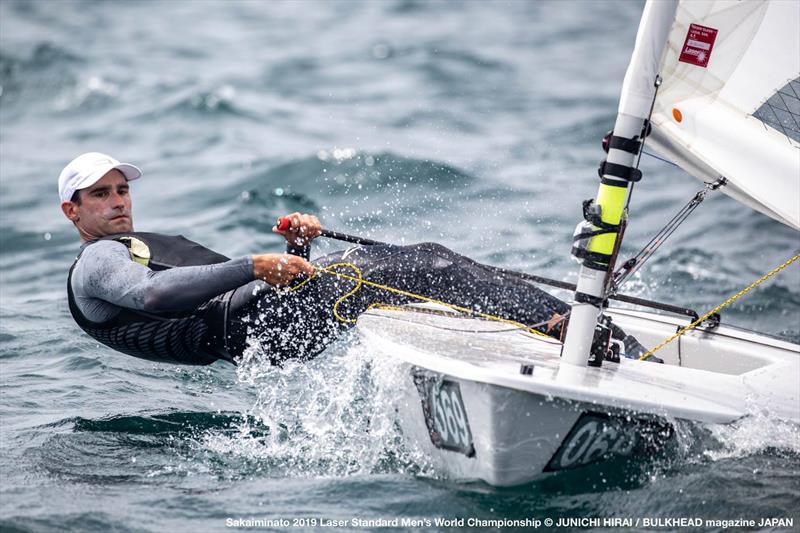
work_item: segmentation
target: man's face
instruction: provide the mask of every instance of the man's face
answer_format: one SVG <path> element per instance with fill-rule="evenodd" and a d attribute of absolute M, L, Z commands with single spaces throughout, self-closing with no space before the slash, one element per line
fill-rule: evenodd
<path fill-rule="evenodd" d="M 62 210 L 67 217 L 74 222 L 83 240 L 91 240 L 117 233 L 133 231 L 131 204 L 128 182 L 119 170 L 114 169 L 105 174 L 101 179 L 91 186 L 78 191 L 80 203 L 68 201 L 62 203 Z"/>

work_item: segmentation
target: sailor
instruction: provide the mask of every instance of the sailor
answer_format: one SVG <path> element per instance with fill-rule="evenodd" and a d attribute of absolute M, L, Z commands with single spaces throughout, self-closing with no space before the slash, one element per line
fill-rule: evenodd
<path fill-rule="evenodd" d="M 353 248 L 309 262 L 310 242 L 322 232 L 318 218 L 309 214 L 291 213 L 289 230 L 272 229 L 287 239 L 287 253 L 256 254 L 230 259 L 183 237 L 134 231 L 129 182 L 142 177 L 139 168 L 94 151 L 72 160 L 59 175 L 59 192 L 62 211 L 78 231 L 83 246 L 68 275 L 68 305 L 73 318 L 88 335 L 117 351 L 149 360 L 184 364 L 205 365 L 221 359 L 235 364 L 250 346 L 251 353 L 277 364 L 289 358 L 309 358 L 315 356 L 352 325 L 350 321 L 374 303 L 403 304 L 410 299 L 365 285 L 337 305 L 340 298 L 356 287 L 355 281 L 327 275 L 313 275 L 316 269 L 340 263 L 357 265 L 365 279 L 520 322 L 557 338 L 561 335 L 569 305 L 524 281 L 496 273 L 433 242 L 409 246 L 379 245 Z M 642 347 L 617 327 L 614 335 L 625 342 L 629 352 L 641 353 Z"/>

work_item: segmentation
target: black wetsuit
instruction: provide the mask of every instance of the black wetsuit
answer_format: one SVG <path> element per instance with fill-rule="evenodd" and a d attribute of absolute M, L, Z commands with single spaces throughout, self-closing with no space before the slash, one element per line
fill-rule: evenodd
<path fill-rule="evenodd" d="M 409 246 L 377 245 L 360 247 L 327 255 L 313 261 L 315 266 L 324 268 L 338 263 L 350 263 L 359 268 L 363 277 L 369 281 L 515 321 L 531 326 L 547 322 L 556 314 L 565 315 L 571 307 L 557 298 L 518 278 L 500 275 L 474 261 L 435 243 L 423 243 Z M 315 356 L 352 324 L 338 320 L 332 312 L 336 301 L 356 286 L 356 281 L 320 274 L 297 290 L 289 292 L 267 288 L 258 298 L 239 306 L 236 293 L 232 300 L 237 331 L 248 328 L 257 335 L 262 348 L 274 361 L 296 356 L 304 358 Z M 343 301 L 338 308 L 339 316 L 355 319 L 373 303 L 399 304 L 420 303 L 418 299 L 399 295 L 369 286 L 362 286 L 357 292 Z M 560 337 L 561 324 L 548 331 L 551 336 Z M 356 276 L 350 268 L 338 267 L 337 271 L 350 276 Z M 548 328 L 541 324 L 537 329 L 546 332 Z M 256 316 L 261 320 L 254 326 Z M 240 333 L 236 338 L 244 339 Z"/>
<path fill-rule="evenodd" d="M 94 270 L 109 268 L 100 256 L 86 262 L 89 266 L 79 264 L 80 256 L 72 270 L 81 270 L 80 283 L 74 282 L 71 270 L 69 287 L 70 309 L 77 323 L 97 340 L 124 353 L 153 360 L 187 364 L 207 364 L 221 358 L 232 362 L 245 351 L 247 338 L 256 338 L 262 350 L 275 363 L 291 358 L 312 358 L 353 324 L 336 319 L 333 312 L 334 303 L 355 286 L 356 282 L 321 273 L 294 291 L 279 290 L 252 278 L 252 263 L 246 258 L 231 260 L 180 237 L 131 233 L 150 244 L 150 270 L 122 259 L 119 244 L 103 246 L 117 256 L 110 273 L 92 276 Z M 312 262 L 320 268 L 339 263 L 351 263 L 360 269 L 364 279 L 536 327 L 554 337 L 561 336 L 561 323 L 549 330 L 543 325 L 556 314 L 565 315 L 571 307 L 566 303 L 517 277 L 499 274 L 438 244 L 425 243 L 407 246 L 381 245 L 358 247 L 322 257 Z M 418 301 L 365 285 L 338 306 L 339 315 L 354 319 L 373 303 L 399 304 Z M 146 308 L 145 300 L 151 300 L 149 293 L 163 291 L 157 278 L 166 276 L 185 284 L 179 304 L 170 297 L 154 308 Z M 125 287 L 125 276 L 115 276 L 119 270 L 130 271 L 129 277 L 139 277 L 135 287 Z M 188 274 L 212 279 L 211 285 L 185 281 Z M 634 340 L 616 327 L 613 335 L 633 347 Z M 126 236 L 109 236 L 108 240 L 125 242 Z M 114 301 L 123 300 L 123 304 L 108 303 L 112 292 Z M 352 275 L 352 270 L 341 268 L 341 272 Z"/>

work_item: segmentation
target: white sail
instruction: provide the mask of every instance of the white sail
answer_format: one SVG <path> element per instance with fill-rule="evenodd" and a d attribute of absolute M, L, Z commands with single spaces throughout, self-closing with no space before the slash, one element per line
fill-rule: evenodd
<path fill-rule="evenodd" d="M 729 182 L 722 190 L 739 201 L 796 229 L 800 228 L 800 3 L 796 0 L 759 1 L 713 0 L 686 0 L 678 3 L 658 69 L 663 82 L 658 91 L 652 117 L 653 132 L 647 144 L 700 180 L 710 182 L 722 176 Z"/>

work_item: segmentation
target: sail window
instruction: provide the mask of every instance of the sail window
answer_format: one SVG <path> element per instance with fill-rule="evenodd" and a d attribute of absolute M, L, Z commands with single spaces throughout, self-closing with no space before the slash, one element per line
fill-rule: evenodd
<path fill-rule="evenodd" d="M 800 143 L 800 77 L 790 81 L 767 100 L 753 115 L 766 124 L 781 132 L 788 137 Z"/>

